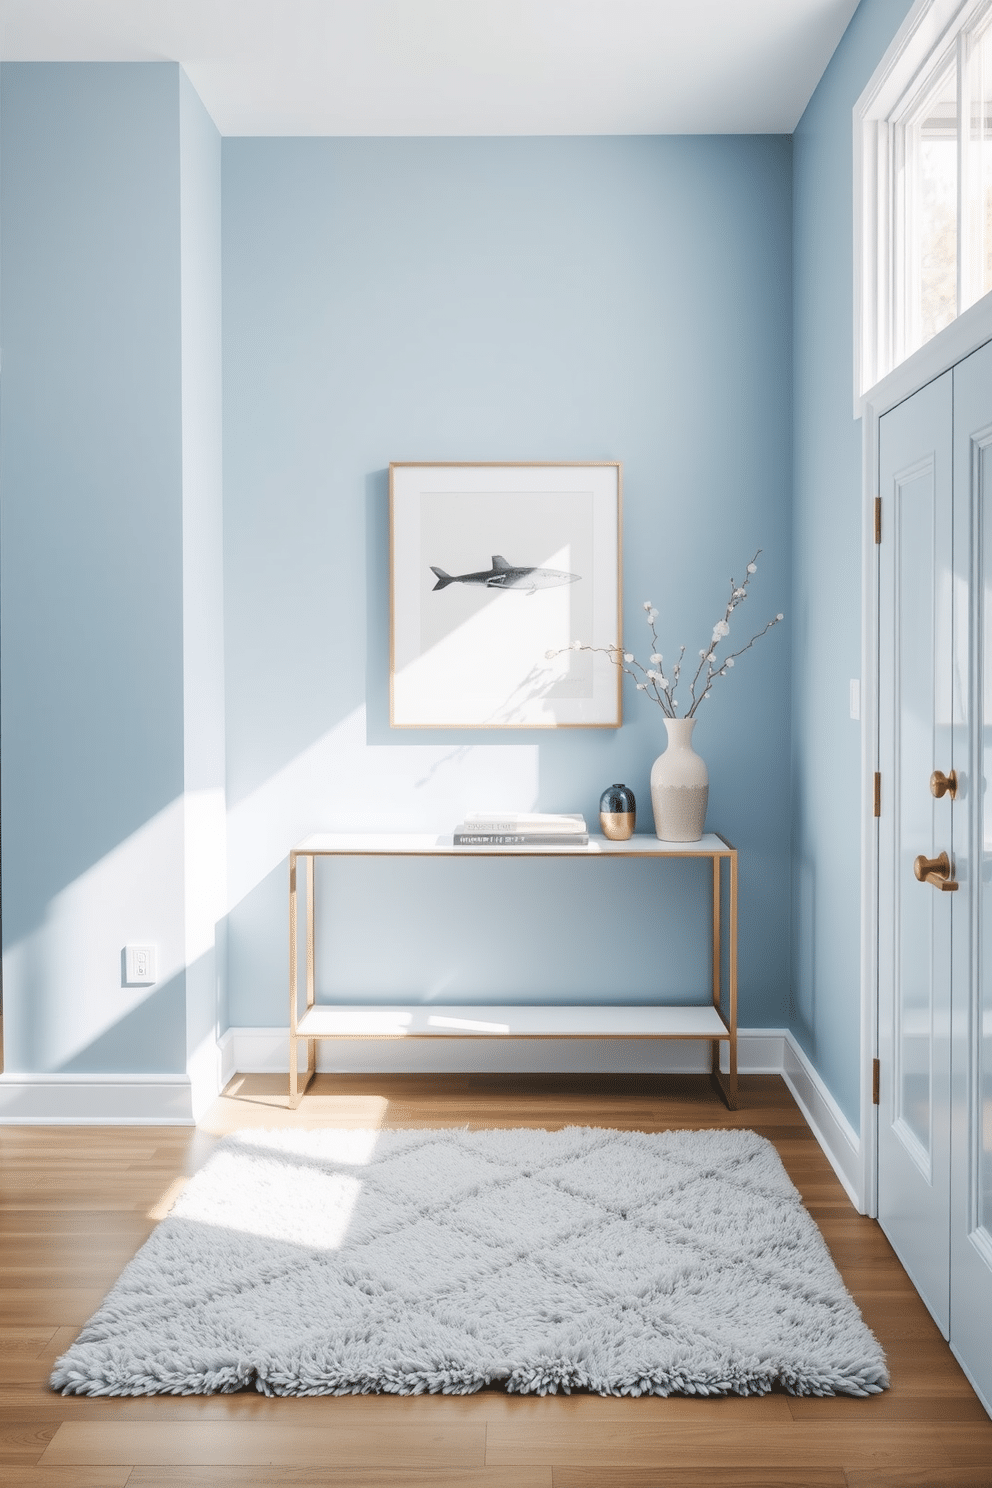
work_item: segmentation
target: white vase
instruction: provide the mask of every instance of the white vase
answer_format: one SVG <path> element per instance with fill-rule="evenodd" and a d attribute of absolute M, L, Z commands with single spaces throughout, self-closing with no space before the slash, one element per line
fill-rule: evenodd
<path fill-rule="evenodd" d="M 665 724 L 668 735 L 668 748 L 655 761 L 651 771 L 650 783 L 657 838 L 669 842 L 694 842 L 702 838 L 708 799 L 708 772 L 705 762 L 692 748 L 692 735 L 696 720 L 692 718 L 666 719 Z"/>

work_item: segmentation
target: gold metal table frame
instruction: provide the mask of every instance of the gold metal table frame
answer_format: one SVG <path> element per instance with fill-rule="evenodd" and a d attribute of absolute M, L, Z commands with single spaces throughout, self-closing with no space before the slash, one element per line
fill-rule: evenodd
<path fill-rule="evenodd" d="M 316 1046 L 320 1039 L 499 1038 L 560 1039 L 689 1039 L 711 1043 L 711 1076 L 730 1110 L 738 1109 L 737 1030 L 738 852 L 719 834 L 706 834 L 698 843 L 665 843 L 643 833 L 619 843 L 591 835 L 588 847 L 493 848 L 455 847 L 449 838 L 423 834 L 325 834 L 308 837 L 289 852 L 289 1106 L 296 1109 L 316 1071 Z M 573 858 L 582 860 L 673 859 L 709 858 L 712 862 L 712 1004 L 526 1008 L 471 1007 L 475 1019 L 439 1016 L 467 1011 L 435 1005 L 420 1007 L 351 1007 L 315 1003 L 315 860 L 323 856 Z M 305 861 L 306 1001 L 304 1013 L 299 1012 L 299 931 L 298 864 Z M 728 864 L 727 1015 L 722 1013 L 722 863 Z M 306 1069 L 298 1071 L 299 1041 L 307 1044 Z M 721 1046 L 728 1048 L 728 1070 L 721 1069 Z M 500 1013 L 502 1021 L 486 1020 L 486 1014 Z"/>

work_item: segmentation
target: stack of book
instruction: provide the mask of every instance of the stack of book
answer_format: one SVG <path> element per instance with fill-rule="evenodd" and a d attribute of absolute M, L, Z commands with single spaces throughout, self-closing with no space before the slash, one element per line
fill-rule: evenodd
<path fill-rule="evenodd" d="M 454 829 L 453 840 L 455 846 L 516 847 L 521 846 L 544 847 L 575 847 L 588 845 L 589 837 L 586 823 L 581 814 L 513 813 L 475 813 L 467 816 L 465 820 Z"/>

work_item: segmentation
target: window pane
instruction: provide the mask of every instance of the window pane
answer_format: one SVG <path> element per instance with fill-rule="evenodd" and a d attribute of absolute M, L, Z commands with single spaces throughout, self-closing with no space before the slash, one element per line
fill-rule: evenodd
<path fill-rule="evenodd" d="M 979 271 L 979 295 L 992 290 L 992 27 L 986 31 L 977 49 L 978 59 L 976 98 L 972 121 L 972 139 L 979 156 L 980 171 L 979 200 L 976 204 L 980 245 L 978 261 Z"/>
<path fill-rule="evenodd" d="M 957 187 L 958 165 L 957 123 L 957 74 L 953 71 L 936 91 L 914 129 L 913 170 L 913 199 L 916 234 L 914 345 L 922 345 L 954 319 L 957 313 Z"/>

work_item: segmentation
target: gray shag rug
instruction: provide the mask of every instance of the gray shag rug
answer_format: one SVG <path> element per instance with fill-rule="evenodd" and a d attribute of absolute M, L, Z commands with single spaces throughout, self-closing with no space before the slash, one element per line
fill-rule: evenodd
<path fill-rule="evenodd" d="M 469 1393 L 495 1382 L 516 1393 L 590 1390 L 603 1395 L 764 1393 L 777 1385 L 796 1395 L 874 1394 L 888 1385 L 883 1349 L 864 1323 L 772 1145 L 750 1130 L 642 1133 L 572 1127 L 564 1130 L 248 1131 L 223 1139 L 52 1372 L 52 1386 L 66 1395 L 202 1394 L 252 1388 L 270 1395 Z"/>

